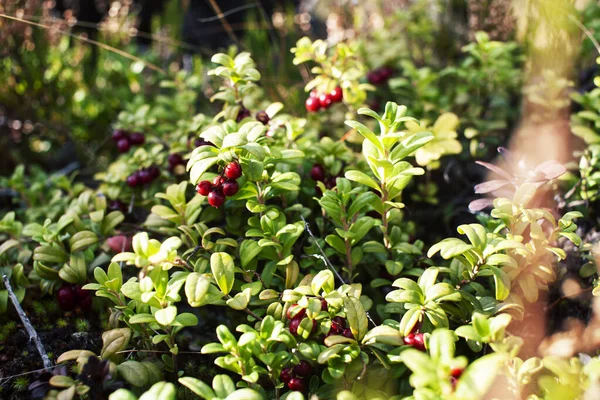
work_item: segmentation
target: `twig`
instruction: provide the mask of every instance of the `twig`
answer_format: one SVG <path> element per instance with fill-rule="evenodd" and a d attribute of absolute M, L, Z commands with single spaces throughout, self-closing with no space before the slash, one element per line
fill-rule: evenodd
<path fill-rule="evenodd" d="M 197 18 L 197 22 L 203 23 L 212 22 L 226 17 L 229 15 L 248 9 L 256 7 L 256 5 L 254 4 L 246 4 L 241 6 L 233 8 L 221 13 L 220 15 L 217 15 L 213 17 L 205 18 Z"/>
<path fill-rule="evenodd" d="M 224 28 L 228 35 L 235 43 L 239 45 L 240 43 L 231 26 L 225 17 L 219 6 L 215 0 L 208 0 L 208 1 L 210 5 L 213 9 L 216 14 L 216 15 L 221 22 Z"/>
<path fill-rule="evenodd" d="M 37 349 L 42 359 L 45 368 L 51 368 L 52 364 L 37 333 L 24 311 L 20 305 L 18 300 L 15 294 L 12 289 L 8 276 L 4 274 L 3 279 L 5 286 L 16 310 L 29 335 L 30 339 L 34 341 Z"/>
<path fill-rule="evenodd" d="M 66 365 L 74 363 L 72 362 L 74 361 L 69 361 L 64 363 L 63 363 L 52 366 L 51 367 L 38 369 L 22 373 L 1 378 L 0 380 L 0 384 L 2 384 L 2 382 L 7 382 L 12 379 L 22 376 L 33 374 L 37 373 L 38 372 L 46 371 L 50 369 L 54 369 L 62 367 Z"/>
<path fill-rule="evenodd" d="M 308 223 L 302 215 L 299 215 L 304 223 L 305 228 L 308 233 L 313 239 L 321 254 L 322 255 L 315 254 L 311 255 L 311 256 L 322 260 L 327 267 L 331 269 L 338 279 L 342 284 L 347 284 L 343 278 L 331 263 L 318 242 L 317 239 L 311 231 Z M 370 315 L 368 311 L 365 310 L 366 316 L 373 326 L 378 326 L 374 321 Z"/>

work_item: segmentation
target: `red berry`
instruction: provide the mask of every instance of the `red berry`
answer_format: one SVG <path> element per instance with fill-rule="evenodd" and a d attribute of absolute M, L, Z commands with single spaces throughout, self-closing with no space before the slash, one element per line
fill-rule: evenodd
<path fill-rule="evenodd" d="M 106 243 L 112 251 L 114 253 L 118 253 L 130 251 L 132 250 L 132 238 L 124 235 L 118 235 L 107 238 Z"/>
<path fill-rule="evenodd" d="M 332 319 L 332 324 L 331 326 L 333 331 L 334 328 L 336 332 L 339 332 L 346 328 L 346 322 L 344 318 L 338 316 L 333 318 Z"/>
<path fill-rule="evenodd" d="M 153 165 L 149 167 L 148 170 L 152 178 L 152 180 L 157 179 L 160 175 L 160 170 L 157 166 Z"/>
<path fill-rule="evenodd" d="M 308 112 L 317 112 L 321 107 L 320 100 L 316 97 L 310 97 L 306 99 L 305 103 L 305 107 Z"/>
<path fill-rule="evenodd" d="M 293 304 L 287 311 L 286 315 L 288 319 L 296 318 L 300 318 L 301 319 L 305 316 L 306 312 L 305 308 L 301 308 L 298 304 Z M 296 312 L 296 314 L 292 316 L 292 311 Z"/>
<path fill-rule="evenodd" d="M 224 195 L 228 197 L 233 196 L 238 192 L 239 188 L 239 184 L 234 180 L 230 181 L 226 181 L 223 185 L 223 189 L 222 190 Z"/>
<path fill-rule="evenodd" d="M 109 211 L 120 211 L 124 213 L 128 212 L 127 211 L 127 205 L 124 203 L 118 200 L 114 200 L 110 202 L 108 206 Z"/>
<path fill-rule="evenodd" d="M 324 181 L 325 177 L 325 171 L 323 167 L 319 164 L 314 164 L 310 172 L 310 177 L 315 181 Z"/>
<path fill-rule="evenodd" d="M 306 360 L 302 360 L 298 365 L 294 367 L 294 373 L 298 376 L 304 378 L 310 376 L 312 372 L 312 368 L 311 364 L 307 361 Z"/>
<path fill-rule="evenodd" d="M 213 207 L 217 208 L 221 207 L 224 203 L 225 201 L 225 197 L 218 191 L 214 190 L 209 193 L 208 198 L 208 203 Z"/>
<path fill-rule="evenodd" d="M 132 188 L 137 186 L 141 183 L 137 173 L 132 173 L 134 174 L 129 175 L 126 180 L 127 185 Z"/>
<path fill-rule="evenodd" d="M 128 138 L 128 134 L 125 130 L 119 129 L 115 129 L 112 133 L 112 140 L 116 142 L 117 142 L 123 139 L 127 139 Z"/>
<path fill-rule="evenodd" d="M 120 153 L 124 153 L 130 150 L 130 142 L 128 139 L 124 138 L 125 139 L 120 139 L 117 143 L 117 148 Z"/>
<path fill-rule="evenodd" d="M 242 169 L 239 163 L 234 161 L 228 164 L 225 168 L 224 173 L 227 178 L 234 180 L 239 178 L 242 174 Z"/>
<path fill-rule="evenodd" d="M 454 377 L 450 377 L 450 382 L 454 389 L 455 385 L 456 386 L 458 379 Z"/>
<path fill-rule="evenodd" d="M 333 103 L 341 102 L 343 98 L 343 92 L 342 88 L 338 86 L 339 87 L 334 88 L 330 93 L 330 96 L 332 100 Z"/>
<path fill-rule="evenodd" d="M 199 194 L 204 196 L 208 196 L 211 191 L 213 187 L 212 183 L 209 181 L 205 180 L 203 181 L 202 181 L 198 184 L 196 189 Z"/>
<path fill-rule="evenodd" d="M 175 166 L 179 165 L 184 164 L 184 161 L 182 156 L 178 153 L 173 153 L 168 156 L 168 164 L 171 166 Z"/>
<path fill-rule="evenodd" d="M 392 76 L 394 73 L 395 72 L 393 68 L 388 66 L 384 66 L 379 69 L 379 73 L 383 80 L 387 80 L 392 77 Z"/>
<path fill-rule="evenodd" d="M 138 175 L 138 179 L 140 180 L 141 184 L 148 184 L 152 182 L 153 178 L 152 172 L 149 170 L 145 168 L 137 172 Z"/>
<path fill-rule="evenodd" d="M 298 335 L 298 328 L 302 320 L 302 317 L 298 318 L 299 317 L 293 317 L 295 318 L 291 319 L 289 327 L 290 332 L 294 335 Z"/>
<path fill-rule="evenodd" d="M 332 97 L 330 94 L 321 94 L 319 97 L 319 103 L 321 107 L 322 108 L 326 108 L 330 107 L 333 102 L 333 98 Z"/>
<path fill-rule="evenodd" d="M 227 179 L 221 176 L 218 176 L 214 178 L 212 184 L 215 187 L 220 187 L 226 180 Z"/>
<path fill-rule="evenodd" d="M 352 332 L 350 328 L 345 328 L 342 333 L 342 337 L 343 336 L 347 338 L 354 339 L 354 334 L 353 336 Z"/>
<path fill-rule="evenodd" d="M 71 285 L 65 285 L 58 290 L 57 295 L 57 300 L 59 305 L 62 310 L 67 311 L 71 310 L 75 308 L 75 294 L 73 290 Z"/>
<path fill-rule="evenodd" d="M 292 369 L 290 368 L 285 368 L 281 370 L 280 377 L 281 381 L 282 381 L 287 384 L 292 378 L 293 376 Z"/>
<path fill-rule="evenodd" d="M 311 90 L 309 94 L 309 95 L 311 98 L 318 97 L 316 90 Z"/>
<path fill-rule="evenodd" d="M 237 117 L 236 118 L 236 122 L 240 122 L 244 119 L 250 116 L 251 114 L 249 110 L 243 107 L 242 107 L 238 113 Z"/>
<path fill-rule="evenodd" d="M 368 82 L 374 85 L 377 85 L 383 82 L 383 78 L 381 75 L 378 70 L 373 70 L 368 72 L 367 77 Z"/>
<path fill-rule="evenodd" d="M 270 119 L 269 115 L 264 111 L 260 111 L 258 112 L 257 112 L 255 117 L 257 121 L 261 122 L 263 125 L 267 125 L 269 123 Z"/>
<path fill-rule="evenodd" d="M 305 382 L 303 379 L 299 378 L 291 378 L 287 384 L 289 389 L 293 391 L 305 392 Z"/>
<path fill-rule="evenodd" d="M 457 379 L 462 375 L 463 371 L 463 369 L 461 368 L 452 368 L 451 371 L 451 376 L 456 379 Z"/>
<path fill-rule="evenodd" d="M 89 311 L 91 309 L 92 301 L 92 297 L 90 292 L 86 290 L 82 289 L 82 287 L 80 286 L 75 286 L 75 288 L 74 292 L 76 301 L 78 306 L 85 311 Z"/>
<path fill-rule="evenodd" d="M 413 347 L 418 350 L 423 351 L 425 351 L 426 350 L 424 340 L 424 336 L 422 333 L 418 333 L 414 335 L 414 342 Z"/>
<path fill-rule="evenodd" d="M 406 336 L 405 336 L 403 340 L 405 345 L 412 346 L 414 345 L 415 341 L 415 335 L 414 333 L 410 333 Z"/>
<path fill-rule="evenodd" d="M 325 299 L 321 299 L 321 311 L 328 311 L 328 304 L 326 300 Z"/>
<path fill-rule="evenodd" d="M 145 138 L 144 134 L 139 132 L 135 132 L 130 135 L 130 143 L 133 145 L 141 145 L 145 143 Z"/>

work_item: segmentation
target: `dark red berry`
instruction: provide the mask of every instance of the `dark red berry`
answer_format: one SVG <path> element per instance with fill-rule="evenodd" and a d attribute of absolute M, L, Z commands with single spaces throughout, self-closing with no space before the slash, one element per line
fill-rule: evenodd
<path fill-rule="evenodd" d="M 139 180 L 140 180 L 141 184 L 148 184 L 152 182 L 153 178 L 152 172 L 147 169 L 143 169 L 137 172 Z"/>
<path fill-rule="evenodd" d="M 424 335 L 421 333 L 416 333 L 418 334 L 414 334 L 414 344 L 412 345 L 413 347 L 414 348 L 421 351 L 425 351 Z"/>
<path fill-rule="evenodd" d="M 225 198 L 222 194 L 217 191 L 214 190 L 209 193 L 208 198 L 208 202 L 211 206 L 216 208 L 220 207 L 224 204 L 225 200 Z"/>
<path fill-rule="evenodd" d="M 227 181 L 223 184 L 223 188 L 222 190 L 224 195 L 228 197 L 233 196 L 238 192 L 239 188 L 239 184 L 234 180 L 230 180 L 232 181 Z"/>
<path fill-rule="evenodd" d="M 395 71 L 394 70 L 394 69 L 388 66 L 384 66 L 379 69 L 379 73 L 381 77 L 384 81 L 387 80 L 389 80 L 393 75 Z"/>
<path fill-rule="evenodd" d="M 450 377 L 450 382 L 453 387 L 453 389 L 456 385 L 458 381 L 458 379 L 454 377 Z"/>
<path fill-rule="evenodd" d="M 311 364 L 307 361 L 306 360 L 302 360 L 298 365 L 294 367 L 294 373 L 298 376 L 303 378 L 308 377 L 310 376 L 312 372 L 312 368 Z"/>
<path fill-rule="evenodd" d="M 342 88 L 338 86 L 339 87 L 334 88 L 330 93 L 331 100 L 335 103 L 340 102 L 343 100 L 343 92 Z"/>
<path fill-rule="evenodd" d="M 331 324 L 332 329 L 339 333 L 340 332 L 345 328 L 346 328 L 346 322 L 344 318 L 338 316 L 333 318 L 332 319 L 332 326 Z"/>
<path fill-rule="evenodd" d="M 343 336 L 347 338 L 354 339 L 354 334 L 353 336 L 352 332 L 350 328 L 345 328 L 342 333 L 342 337 Z"/>
<path fill-rule="evenodd" d="M 182 155 L 178 153 L 173 153 L 168 156 L 168 164 L 171 166 L 175 166 L 179 165 L 184 164 L 184 161 Z"/>
<path fill-rule="evenodd" d="M 326 300 L 325 299 L 321 299 L 321 311 L 328 311 L 328 304 Z"/>
<path fill-rule="evenodd" d="M 462 375 L 463 371 L 463 369 L 461 368 L 452 368 L 451 371 L 451 376 L 456 379 L 457 379 Z"/>
<path fill-rule="evenodd" d="M 378 70 L 372 70 L 367 73 L 367 79 L 370 84 L 377 85 L 383 82 L 383 78 Z"/>
<path fill-rule="evenodd" d="M 333 99 L 331 95 L 323 93 L 319 97 L 319 103 L 321 108 L 326 108 L 330 107 L 333 102 Z"/>
<path fill-rule="evenodd" d="M 287 384 L 293 377 L 293 375 L 292 368 L 283 368 L 280 374 L 280 380 L 285 383 Z"/>
<path fill-rule="evenodd" d="M 236 118 L 236 122 L 240 122 L 244 119 L 250 116 L 251 114 L 249 110 L 243 107 L 242 107 L 238 113 L 237 117 Z"/>
<path fill-rule="evenodd" d="M 113 200 L 109 203 L 108 207 L 109 211 L 120 211 L 124 213 L 128 212 L 127 211 L 127 205 L 124 203 L 118 200 Z"/>
<path fill-rule="evenodd" d="M 144 134 L 139 132 L 135 132 L 130 135 L 130 143 L 133 145 L 141 145 L 145 143 L 145 136 Z"/>
<path fill-rule="evenodd" d="M 222 176 L 218 176 L 214 178 L 212 184 L 215 187 L 220 187 L 225 181 L 226 183 L 226 178 Z"/>
<path fill-rule="evenodd" d="M 320 100 L 316 97 L 310 97 L 306 99 L 305 103 L 305 107 L 308 112 L 318 112 L 321 107 Z"/>
<path fill-rule="evenodd" d="M 323 167 L 319 164 L 314 164 L 310 172 L 310 177 L 315 181 L 324 181 L 325 177 L 325 171 Z"/>
<path fill-rule="evenodd" d="M 307 311 L 303 308 L 301 308 L 298 304 L 294 304 L 289 308 L 288 309 L 286 315 L 288 319 L 297 318 L 298 316 L 301 320 L 305 315 Z M 292 315 L 292 311 L 293 311 L 297 314 Z"/>
<path fill-rule="evenodd" d="M 262 124 L 266 125 L 269 123 L 270 119 L 269 115 L 264 111 L 260 111 L 258 112 L 257 112 L 255 117 L 257 121 L 261 122 Z"/>
<path fill-rule="evenodd" d="M 225 168 L 224 173 L 227 178 L 234 180 L 239 178 L 242 174 L 242 169 L 239 163 L 234 161 L 228 164 Z"/>
<path fill-rule="evenodd" d="M 137 186 L 141 184 L 141 182 L 137 172 L 128 176 L 126 180 L 127 185 L 132 188 Z"/>
<path fill-rule="evenodd" d="M 128 134 L 125 130 L 121 129 L 116 129 L 113 131 L 111 136 L 113 141 L 117 142 L 123 139 L 127 139 L 128 138 Z"/>
<path fill-rule="evenodd" d="M 202 181 L 198 184 L 196 189 L 199 194 L 204 196 L 208 196 L 211 191 L 213 187 L 212 183 L 209 181 L 205 180 L 203 181 Z"/>
<path fill-rule="evenodd" d="M 92 301 L 92 297 L 90 292 L 86 290 L 83 290 L 82 287 L 77 285 L 74 290 L 75 298 L 77 302 L 77 306 L 81 308 L 81 309 L 85 311 L 89 311 L 91 309 Z"/>
<path fill-rule="evenodd" d="M 305 382 L 303 379 L 299 378 L 291 378 L 287 384 L 289 389 L 293 391 L 305 392 Z"/>
<path fill-rule="evenodd" d="M 194 141 L 194 146 L 197 147 L 203 146 L 206 145 L 213 146 L 214 148 L 214 144 L 201 138 L 196 138 Z"/>
<path fill-rule="evenodd" d="M 410 333 L 406 336 L 405 336 L 403 340 L 405 345 L 412 346 L 414 345 L 415 341 L 415 335 L 414 333 Z"/>
<path fill-rule="evenodd" d="M 152 178 L 152 180 L 157 179 L 160 175 L 160 170 L 157 166 L 153 165 L 149 167 L 148 170 Z"/>
<path fill-rule="evenodd" d="M 125 139 L 120 139 L 117 143 L 117 148 L 120 153 L 124 153 L 130 150 L 130 142 L 128 139 L 124 138 Z"/>
<path fill-rule="evenodd" d="M 299 327 L 302 320 L 302 318 L 295 317 L 291 319 L 289 327 L 290 332 L 294 335 L 298 335 L 298 327 Z"/>
<path fill-rule="evenodd" d="M 65 285 L 60 288 L 57 293 L 57 300 L 59 305 L 62 310 L 66 311 L 73 310 L 76 305 L 76 297 L 71 285 Z"/>

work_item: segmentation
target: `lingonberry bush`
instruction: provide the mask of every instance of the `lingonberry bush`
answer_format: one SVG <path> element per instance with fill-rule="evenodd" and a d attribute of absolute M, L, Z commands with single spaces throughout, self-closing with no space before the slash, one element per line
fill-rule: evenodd
<path fill-rule="evenodd" d="M 111 165 L 94 176 L 99 185 L 93 189 L 66 177 L 51 177 L 38 170 L 26 176 L 22 167 L 1 183 L 17 194 L 24 207 L 5 214 L 0 222 L 2 270 L 19 302 L 25 303 L 29 295 L 51 298 L 66 315 L 98 315 L 103 332 L 98 347 L 63 349 L 51 358 L 62 367 L 38 375 L 28 388 L 34 397 L 53 399 L 92 398 L 109 400 L 199 398 L 208 399 L 481 399 L 500 384 L 504 396 L 537 399 L 579 399 L 600 383 L 600 360 L 553 353 L 538 358 L 523 349 L 527 340 L 516 328 L 531 316 L 530 307 L 552 290 L 556 281 L 568 274 L 566 265 L 571 259 L 594 293 L 599 294 L 592 234 L 577 226 L 596 213 L 590 205 L 598 202 L 597 88 L 575 98 L 585 109 L 572 116 L 572 131 L 587 142 L 578 165 L 566 167 L 555 161 L 532 165 L 502 147 L 497 150 L 509 161 L 505 169 L 491 163 L 489 155 L 518 114 L 510 105 L 521 82 L 521 56 L 517 43 L 492 41 L 482 32 L 464 48 L 459 62 L 439 69 L 421 65 L 430 59 L 431 26 L 420 24 L 423 48 L 393 43 L 400 56 L 384 51 L 376 61 L 365 58 L 371 48 L 381 48 L 390 35 L 333 44 L 303 37 L 293 49 L 294 63 L 313 72 L 305 85 L 305 113 L 272 100 L 251 53 L 234 51 L 213 55 L 207 74 L 213 84 L 210 100 L 218 105 L 217 112 L 197 114 L 195 108 L 203 82 L 196 74 L 182 72 L 159 83 L 164 91 L 151 102 L 130 101 L 123 107 L 108 141 L 115 155 Z M 480 196 L 469 204 L 474 219 L 455 225 L 448 238 L 418 219 L 411 209 L 443 206 L 437 174 L 448 174 L 453 157 L 491 171 L 495 177 L 471 188 Z M 378 107 L 368 107 L 374 95 L 392 95 L 406 105 L 388 101 Z M 0 289 L 0 314 L 9 311 L 9 289 Z M 552 196 L 559 198 L 558 207 L 549 206 Z M 422 8 L 411 12 L 424 19 Z M 413 56 L 403 56 L 407 46 Z"/>

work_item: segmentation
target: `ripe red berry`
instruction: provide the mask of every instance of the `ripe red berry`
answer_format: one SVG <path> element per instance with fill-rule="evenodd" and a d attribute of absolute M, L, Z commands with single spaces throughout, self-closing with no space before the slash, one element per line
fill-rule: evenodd
<path fill-rule="evenodd" d="M 289 389 L 293 391 L 305 392 L 305 382 L 303 379 L 299 378 L 291 378 L 287 384 Z"/>
<path fill-rule="evenodd" d="M 367 74 L 367 78 L 368 82 L 374 85 L 377 85 L 383 82 L 383 78 L 379 72 L 380 71 L 376 69 L 376 70 L 369 71 Z"/>
<path fill-rule="evenodd" d="M 350 328 L 345 328 L 342 333 L 342 337 L 343 336 L 347 338 L 354 339 L 354 334 L 353 336 L 352 332 Z"/>
<path fill-rule="evenodd" d="M 182 155 L 178 153 L 173 153 L 169 155 L 167 160 L 169 165 L 174 167 L 175 166 L 179 165 L 184 164 L 184 161 Z"/>
<path fill-rule="evenodd" d="M 425 351 L 426 350 L 424 340 L 424 335 L 421 333 L 416 333 L 418 334 L 414 334 L 414 342 L 413 347 L 418 350 L 423 351 Z"/>
<path fill-rule="evenodd" d="M 132 250 L 132 238 L 124 235 L 118 235 L 107 238 L 106 243 L 109 247 L 113 253 L 118 253 L 130 251 Z"/>
<path fill-rule="evenodd" d="M 148 172 L 149 172 L 152 178 L 152 180 L 157 179 L 160 175 L 160 170 L 157 166 L 153 165 L 148 168 Z"/>
<path fill-rule="evenodd" d="M 321 107 L 320 100 L 316 97 L 310 97 L 306 99 L 305 103 L 305 107 L 308 112 L 317 112 Z"/>
<path fill-rule="evenodd" d="M 338 316 L 331 319 L 332 323 L 331 327 L 333 331 L 334 329 L 336 333 L 340 333 L 345 327 L 346 329 L 346 322 L 344 318 Z"/>
<path fill-rule="evenodd" d="M 298 376 L 304 378 L 310 376 L 312 372 L 312 368 L 311 364 L 307 361 L 306 360 L 302 360 L 298 365 L 294 367 L 294 373 Z"/>
<path fill-rule="evenodd" d="M 233 196 L 238 192 L 239 188 L 239 184 L 234 180 L 229 180 L 231 181 L 227 181 L 223 184 L 223 188 L 222 190 L 224 195 L 228 197 Z"/>
<path fill-rule="evenodd" d="M 280 377 L 281 381 L 287 384 L 293 377 L 293 375 L 292 368 L 285 368 L 281 370 Z"/>
<path fill-rule="evenodd" d="M 145 138 L 144 134 L 139 132 L 136 132 L 131 134 L 129 140 L 132 145 L 141 145 L 145 143 Z"/>
<path fill-rule="evenodd" d="M 270 119 L 269 115 L 264 111 L 260 111 L 258 112 L 257 112 L 255 117 L 257 121 L 261 122 L 263 125 L 267 125 L 269 123 Z"/>
<path fill-rule="evenodd" d="M 379 73 L 381 77 L 384 81 L 387 80 L 389 80 L 395 72 L 393 68 L 388 66 L 384 66 L 379 69 Z"/>
<path fill-rule="evenodd" d="M 242 107 L 238 113 L 237 117 L 236 118 L 236 122 L 240 122 L 244 119 L 250 116 L 251 114 L 249 110 L 243 107 Z"/>
<path fill-rule="evenodd" d="M 452 368 L 451 371 L 451 376 L 456 379 L 457 379 L 462 375 L 463 371 L 463 369 L 461 368 Z"/>
<path fill-rule="evenodd" d="M 140 180 L 141 184 L 148 184 L 152 182 L 153 178 L 152 172 L 149 170 L 145 168 L 137 172 L 138 175 L 138 179 Z"/>
<path fill-rule="evenodd" d="M 196 189 L 199 194 L 204 196 L 208 196 L 211 191 L 213 187 L 212 183 L 209 181 L 205 180 L 203 181 L 202 181 L 198 184 Z"/>
<path fill-rule="evenodd" d="M 225 196 L 218 191 L 214 190 L 209 193 L 208 198 L 208 203 L 213 207 L 218 208 L 222 206 L 224 204 L 225 200 Z"/>
<path fill-rule="evenodd" d="M 300 318 L 301 319 L 305 317 L 306 311 L 303 307 L 302 309 L 298 304 L 293 304 L 287 311 L 286 315 L 288 319 L 296 318 Z M 296 312 L 296 314 L 292 316 L 292 311 Z"/>
<path fill-rule="evenodd" d="M 315 181 L 324 181 L 325 177 L 325 171 L 323 167 L 319 164 L 314 164 L 310 172 L 310 177 Z"/>
<path fill-rule="evenodd" d="M 405 345 L 413 346 L 415 342 L 415 335 L 414 333 L 410 333 L 406 336 L 405 336 L 403 340 Z"/>
<path fill-rule="evenodd" d="M 130 147 L 131 147 L 130 142 L 127 138 L 122 138 L 124 139 L 120 139 L 117 143 L 117 148 L 120 153 L 124 153 L 128 151 L 129 151 Z"/>
<path fill-rule="evenodd" d="M 325 299 L 321 299 L 321 311 L 328 311 L 328 304 L 326 300 Z"/>
<path fill-rule="evenodd" d="M 239 178 L 242 174 L 242 169 L 239 163 L 234 161 L 228 164 L 225 168 L 224 173 L 227 178 L 234 180 Z"/>
<path fill-rule="evenodd" d="M 220 187 L 226 180 L 226 178 L 222 176 L 218 176 L 214 178 L 212 184 L 215 187 Z"/>
<path fill-rule="evenodd" d="M 318 95 L 316 91 L 317 90 L 311 90 L 309 94 L 309 95 L 311 98 L 316 97 L 318 97 Z"/>
<path fill-rule="evenodd" d="M 76 305 L 85 311 L 90 311 L 92 304 L 92 297 L 90 292 L 84 289 L 80 286 L 76 285 L 74 291 L 76 301 Z"/>
<path fill-rule="evenodd" d="M 138 176 L 137 172 L 128 176 L 126 180 L 127 185 L 132 188 L 137 186 L 140 185 L 141 182 Z"/>
<path fill-rule="evenodd" d="M 60 288 L 57 293 L 57 300 L 59 305 L 62 310 L 66 311 L 73 310 L 76 304 L 75 294 L 73 290 L 71 285 L 65 285 Z"/>
<path fill-rule="evenodd" d="M 113 141 L 117 142 L 123 139 L 127 139 L 128 138 L 128 134 L 125 130 L 121 129 L 116 129 L 113 131 L 111 136 Z"/>
<path fill-rule="evenodd" d="M 294 335 L 298 335 L 298 328 L 302 320 L 302 317 L 298 318 L 299 317 L 295 317 L 291 319 L 289 327 L 290 332 Z"/>
<path fill-rule="evenodd" d="M 339 87 L 334 88 L 330 93 L 330 96 L 332 100 L 333 103 L 341 102 L 343 99 L 343 92 L 342 88 L 338 86 Z"/>
<path fill-rule="evenodd" d="M 128 212 L 127 211 L 127 205 L 124 203 L 118 200 L 113 200 L 109 203 L 108 207 L 109 211 L 120 211 L 124 213 Z"/>
<path fill-rule="evenodd" d="M 331 95 L 329 94 L 324 94 L 326 93 L 319 95 L 319 103 L 321 107 L 326 109 L 326 108 L 330 107 L 333 102 L 333 99 Z"/>

